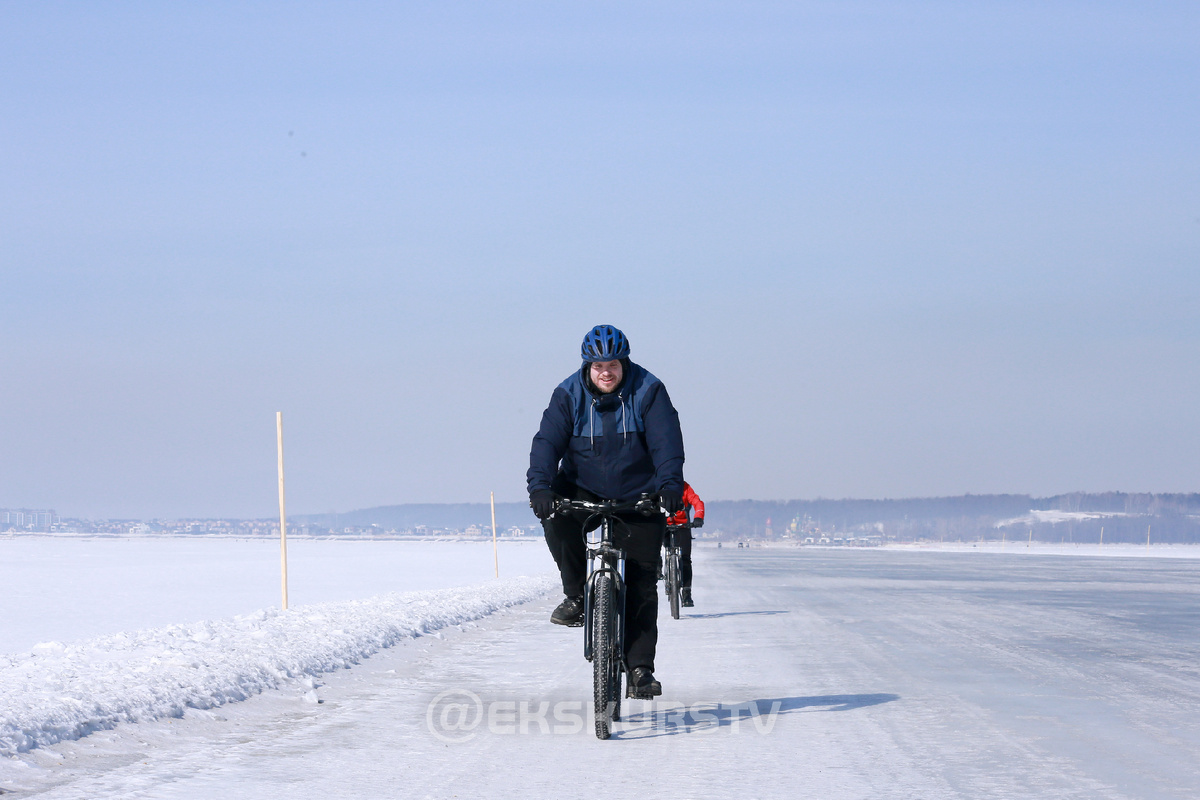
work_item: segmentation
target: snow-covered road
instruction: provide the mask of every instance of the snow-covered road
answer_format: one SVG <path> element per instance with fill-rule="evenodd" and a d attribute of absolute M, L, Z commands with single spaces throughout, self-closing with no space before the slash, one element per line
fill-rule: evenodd
<path fill-rule="evenodd" d="M 1 768 L 16 796 L 52 798 L 287 798 L 472 797 L 577 798 L 645 794 L 659 798 L 737 797 L 742 798 L 1196 798 L 1200 784 L 1200 561 L 953 553 L 726 548 L 697 550 L 696 609 L 681 621 L 662 614 L 658 670 L 666 692 L 658 703 L 631 703 L 614 739 L 597 741 L 585 716 L 591 673 L 582 658 L 579 631 L 547 624 L 555 596 L 513 607 L 433 636 L 412 639 L 317 681 L 320 704 L 304 701 L 301 690 L 277 691 L 180 719 L 130 725 L 22 754 Z"/>

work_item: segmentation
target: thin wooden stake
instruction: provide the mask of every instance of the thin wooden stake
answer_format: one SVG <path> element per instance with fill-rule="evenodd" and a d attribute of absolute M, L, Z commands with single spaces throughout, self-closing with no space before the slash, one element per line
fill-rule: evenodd
<path fill-rule="evenodd" d="M 1103 540 L 1104 526 L 1102 526 L 1100 533 L 1100 547 L 1104 546 L 1103 545 Z"/>
<path fill-rule="evenodd" d="M 1147 547 L 1149 550 L 1151 538 L 1150 537 L 1151 526 L 1149 525 L 1148 524 L 1147 531 Z"/>
<path fill-rule="evenodd" d="M 285 501 L 282 412 L 277 412 L 278 475 L 279 487 L 281 566 L 282 610 L 288 610 L 288 584 L 287 561 L 286 526 Z"/>
<path fill-rule="evenodd" d="M 491 513 L 493 540 L 493 544 L 495 568 L 495 577 L 498 577 L 498 561 L 497 538 L 495 511 L 494 491 L 490 493 L 491 499 Z"/>

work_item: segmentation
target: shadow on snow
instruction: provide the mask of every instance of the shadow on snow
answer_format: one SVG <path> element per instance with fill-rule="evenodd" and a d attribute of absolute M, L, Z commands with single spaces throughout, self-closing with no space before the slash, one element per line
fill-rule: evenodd
<path fill-rule="evenodd" d="M 738 732 L 769 734 L 779 716 L 793 713 L 810 712 L 849 711 L 899 700 L 901 696 L 890 693 L 874 693 L 780 698 L 751 700 L 738 703 L 696 703 L 689 706 L 682 703 L 656 702 L 644 711 L 625 714 L 622 721 L 627 728 L 614 734 L 639 738 L 668 735 L 709 733 L 723 729 Z"/>
<path fill-rule="evenodd" d="M 711 613 L 686 613 L 681 615 L 680 619 L 710 619 L 735 616 L 754 615 L 764 616 L 771 615 L 786 614 L 791 612 L 785 610 L 762 610 L 758 611 L 750 611 Z"/>

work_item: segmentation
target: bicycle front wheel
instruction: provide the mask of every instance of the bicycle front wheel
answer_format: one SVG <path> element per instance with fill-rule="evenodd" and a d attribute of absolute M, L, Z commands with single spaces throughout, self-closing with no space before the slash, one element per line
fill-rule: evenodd
<path fill-rule="evenodd" d="M 592 608 L 593 618 L 591 624 L 595 730 L 598 738 L 607 739 L 611 736 L 619 678 L 619 663 L 616 657 L 616 624 L 615 587 L 611 576 L 602 573 L 595 578 Z"/>

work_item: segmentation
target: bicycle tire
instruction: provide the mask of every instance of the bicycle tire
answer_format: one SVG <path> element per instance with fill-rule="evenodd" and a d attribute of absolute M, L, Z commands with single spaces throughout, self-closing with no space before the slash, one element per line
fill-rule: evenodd
<path fill-rule="evenodd" d="M 595 578 L 593 586 L 592 653 L 595 730 L 598 738 L 607 740 L 612 734 L 611 724 L 615 694 L 614 675 L 619 666 L 614 664 L 615 614 L 614 588 L 612 578 L 604 573 Z"/>
<path fill-rule="evenodd" d="M 613 627 L 611 669 L 611 694 L 610 699 L 611 717 L 613 721 L 620 721 L 622 693 L 622 678 L 624 670 L 624 625 L 623 618 L 624 612 L 622 604 L 624 591 L 618 588 L 618 581 L 613 580 L 612 584 L 613 612 Z"/>
<path fill-rule="evenodd" d="M 681 601 L 680 592 L 679 558 L 673 547 L 668 556 L 667 567 L 667 590 L 671 614 L 672 618 L 678 620 L 680 616 L 680 605 Z"/>

